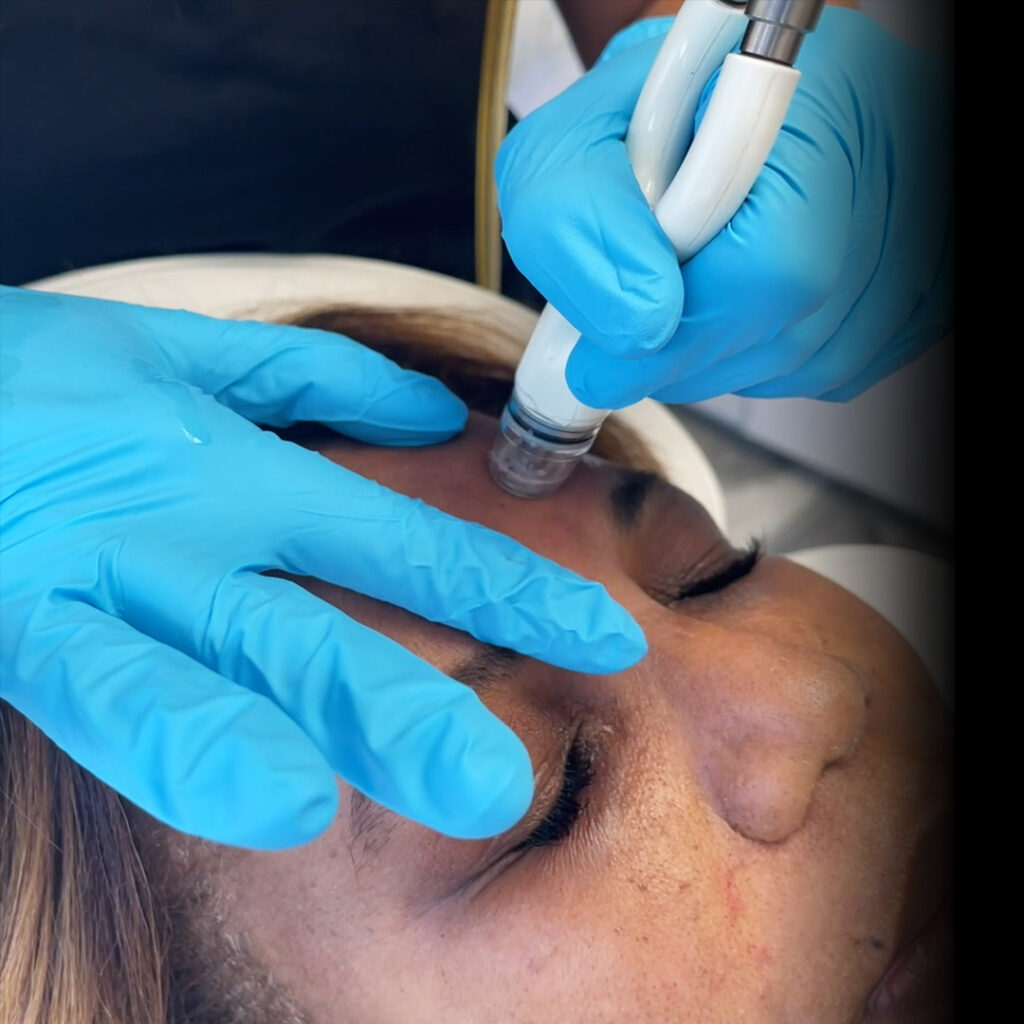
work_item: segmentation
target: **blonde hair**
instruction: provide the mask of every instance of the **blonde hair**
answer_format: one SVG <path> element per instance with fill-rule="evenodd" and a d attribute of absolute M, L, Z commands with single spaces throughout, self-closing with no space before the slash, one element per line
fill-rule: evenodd
<path fill-rule="evenodd" d="M 202 913 L 200 901 L 173 907 L 167 898 L 167 863 L 140 813 L 68 757 L 13 708 L 0 701 L 0 1024 L 163 1024 L 173 1015 L 188 1019 L 168 963 L 175 936 L 188 942 L 203 940 L 188 933 L 187 913 Z M 405 310 L 340 306 L 309 311 L 290 318 L 290 322 L 351 335 L 406 367 L 439 376 L 470 408 L 498 416 L 509 395 L 522 339 L 484 319 L 438 310 Z M 610 461 L 641 470 L 662 471 L 638 434 L 611 418 L 602 430 L 593 450 Z M 210 957 L 192 952 L 197 969 L 209 964 Z"/>
<path fill-rule="evenodd" d="M 0 705 L 0 1023 L 14 1024 L 161 1024 L 166 1019 L 167 985 L 164 954 L 165 931 L 124 805 L 117 795 L 76 764 L 9 705 Z"/>

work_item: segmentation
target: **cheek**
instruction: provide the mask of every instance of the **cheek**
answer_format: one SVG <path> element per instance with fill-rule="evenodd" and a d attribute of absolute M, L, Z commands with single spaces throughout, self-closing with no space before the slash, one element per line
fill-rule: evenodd
<path fill-rule="evenodd" d="M 579 885 L 560 876 L 557 887 L 522 886 L 514 898 L 471 904 L 442 918 L 432 915 L 413 923 L 386 948 L 362 950 L 354 972 L 364 977 L 389 977 L 389 985 L 367 995 L 363 1007 L 370 1019 L 440 1021 L 495 1020 L 536 1024 L 636 1020 L 677 1022 L 688 999 L 706 1007 L 709 993 L 726 989 L 727 962 L 734 965 L 728 990 L 731 1001 L 745 986 L 725 928 L 716 936 L 707 915 L 682 917 L 683 898 L 677 891 L 669 898 L 663 876 L 652 886 L 649 873 L 635 873 L 629 864 L 620 866 L 611 878 L 592 873 Z"/>
<path fill-rule="evenodd" d="M 822 880 L 795 856 L 790 864 L 765 865 L 765 857 L 741 849 L 734 836 L 716 834 L 684 798 L 659 796 L 633 808 L 630 830 L 602 847 L 591 845 L 534 861 L 530 870 L 463 903 L 416 917 L 384 944 L 361 946 L 351 972 L 362 978 L 388 978 L 388 985 L 366 991 L 360 1008 L 369 1019 L 434 1022 L 495 1020 L 536 1024 L 634 1020 L 702 1024 L 789 1019 L 823 1020 L 820 1001 L 834 983 L 837 953 L 833 935 L 823 925 Z M 794 986 L 807 992 L 800 1016 L 786 1003 Z"/>
<path fill-rule="evenodd" d="M 782 558 L 765 559 L 763 586 L 724 611 L 724 623 L 776 637 L 793 647 L 821 652 L 852 667 L 864 682 L 868 706 L 868 728 L 875 740 L 899 746 L 908 754 L 930 758 L 947 745 L 951 722 L 937 688 L 920 658 L 897 630 L 872 608 L 829 580 Z"/>
<path fill-rule="evenodd" d="M 686 614 L 691 618 L 708 620 L 738 635 L 751 635 L 799 650 L 818 652 L 847 662 L 861 670 L 890 677 L 903 674 L 916 660 L 912 651 L 896 630 L 875 611 L 844 589 L 813 572 L 779 557 L 764 557 L 748 579 L 710 598 L 686 607 Z"/>

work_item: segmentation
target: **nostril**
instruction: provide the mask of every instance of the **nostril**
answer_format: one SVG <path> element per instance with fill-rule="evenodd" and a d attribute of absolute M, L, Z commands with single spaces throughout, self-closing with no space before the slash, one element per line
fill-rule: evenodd
<path fill-rule="evenodd" d="M 758 753 L 738 760 L 731 777 L 721 772 L 718 776 L 717 808 L 720 815 L 732 829 L 747 839 L 768 843 L 782 842 L 801 828 L 807 815 L 822 767 L 819 762 L 779 756 L 773 757 Z"/>
<path fill-rule="evenodd" d="M 705 718 L 701 739 L 702 784 L 715 811 L 733 829 L 746 838 L 762 842 L 781 842 L 800 829 L 806 819 L 820 778 L 829 767 L 840 765 L 854 754 L 866 721 L 865 689 L 858 674 L 838 663 L 823 671 L 790 676 L 785 684 L 763 689 L 744 687 L 743 698 L 720 703 L 711 723 Z"/>

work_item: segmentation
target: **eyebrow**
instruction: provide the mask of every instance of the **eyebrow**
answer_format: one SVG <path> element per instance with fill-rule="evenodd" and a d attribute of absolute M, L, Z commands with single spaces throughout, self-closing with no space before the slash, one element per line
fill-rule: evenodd
<path fill-rule="evenodd" d="M 624 530 L 632 530 L 638 523 L 642 509 L 653 487 L 659 479 L 657 475 L 649 471 L 623 470 L 620 476 L 620 481 L 609 494 L 609 504 L 611 517 L 616 526 Z"/>
<path fill-rule="evenodd" d="M 474 643 L 474 651 L 447 673 L 450 677 L 472 689 L 479 696 L 514 673 L 528 659 L 523 655 L 508 648 L 482 643 Z M 376 803 L 357 789 L 353 789 L 349 812 L 350 847 L 354 852 L 355 843 L 359 843 L 363 859 L 380 851 L 385 846 L 398 822 L 397 816 L 382 805 Z"/>
<path fill-rule="evenodd" d="M 470 687 L 480 696 L 497 683 L 505 680 L 511 675 L 527 660 L 525 656 L 508 648 L 481 643 L 475 645 L 475 651 L 448 672 L 450 676 L 459 682 Z"/>

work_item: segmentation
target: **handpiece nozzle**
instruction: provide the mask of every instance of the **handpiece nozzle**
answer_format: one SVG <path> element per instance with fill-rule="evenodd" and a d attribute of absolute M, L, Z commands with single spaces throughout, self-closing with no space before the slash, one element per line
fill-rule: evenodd
<path fill-rule="evenodd" d="M 575 430 L 557 426 L 530 414 L 513 395 L 502 413 L 498 434 L 489 456 L 489 466 L 492 477 L 498 485 L 511 494 L 527 498 L 543 497 L 553 493 L 563 484 L 582 457 L 589 451 L 601 425 Z"/>

